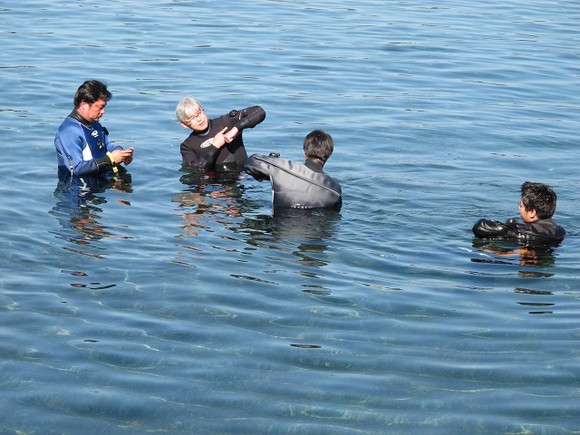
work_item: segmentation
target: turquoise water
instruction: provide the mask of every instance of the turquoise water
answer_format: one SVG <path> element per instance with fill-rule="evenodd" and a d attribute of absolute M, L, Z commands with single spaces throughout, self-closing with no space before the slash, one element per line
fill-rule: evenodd
<path fill-rule="evenodd" d="M 276 1 L 25 1 L 4 0 L 0 6 L 0 194 L 0 432 L 8 434 L 145 433 L 486 433 L 577 433 L 580 428 L 580 325 L 577 215 L 580 101 L 580 5 L 573 0 L 400 2 Z M 188 134 L 174 119 L 175 103 L 187 93 L 199 97 L 211 117 L 258 103 L 267 111 L 267 121 L 244 135 L 248 150 L 299 159 L 303 136 L 317 127 L 332 133 L 337 149 L 325 168 L 342 183 L 345 197 L 340 215 L 319 214 L 307 220 L 271 217 L 270 186 L 248 178 L 218 182 L 195 179 L 180 170 L 179 142 Z M 136 148 L 128 182 L 84 197 L 58 190 L 53 139 L 57 127 L 70 110 L 75 89 L 89 77 L 106 81 L 114 95 L 102 120 L 116 143 Z M 481 217 L 504 219 L 518 215 L 519 187 L 524 180 L 548 182 L 560 195 L 555 219 L 569 231 L 563 245 L 548 253 L 523 252 L 509 246 L 477 244 L 470 228 Z"/>

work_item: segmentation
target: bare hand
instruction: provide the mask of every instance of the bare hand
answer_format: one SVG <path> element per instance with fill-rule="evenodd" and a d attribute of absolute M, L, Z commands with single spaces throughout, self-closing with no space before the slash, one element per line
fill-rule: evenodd
<path fill-rule="evenodd" d="M 226 138 L 225 133 L 228 128 L 226 127 L 216 134 L 212 140 L 212 144 L 217 148 L 222 148 L 225 144 L 230 142 L 226 140 Z"/>
<path fill-rule="evenodd" d="M 232 129 L 227 132 L 224 136 L 226 142 L 229 143 L 233 141 L 239 132 L 240 131 L 236 128 L 238 127 L 233 127 Z"/>
<path fill-rule="evenodd" d="M 131 163 L 132 159 L 133 152 L 133 148 L 128 148 L 130 149 L 122 150 L 114 150 L 109 153 L 108 153 L 113 164 L 118 164 L 124 162 L 127 164 Z M 128 161 L 128 163 L 125 162 Z"/>
<path fill-rule="evenodd" d="M 131 147 L 126 150 L 124 150 L 128 152 L 128 154 L 124 157 L 123 162 L 125 165 L 129 165 L 132 162 L 133 158 L 133 153 L 134 149 L 135 148 Z"/>

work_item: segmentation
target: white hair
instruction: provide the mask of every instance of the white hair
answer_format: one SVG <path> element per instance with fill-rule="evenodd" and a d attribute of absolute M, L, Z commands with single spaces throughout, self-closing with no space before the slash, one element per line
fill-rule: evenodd
<path fill-rule="evenodd" d="M 183 122 L 187 120 L 193 116 L 198 110 L 203 109 L 203 107 L 199 101 L 195 97 L 186 96 L 179 101 L 176 108 L 176 115 L 179 121 Z"/>

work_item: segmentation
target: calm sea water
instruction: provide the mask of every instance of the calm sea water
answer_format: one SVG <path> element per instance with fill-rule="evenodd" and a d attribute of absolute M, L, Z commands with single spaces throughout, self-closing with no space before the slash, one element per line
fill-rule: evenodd
<path fill-rule="evenodd" d="M 0 432 L 4 434 L 151 433 L 441 433 L 558 434 L 580 431 L 580 316 L 578 214 L 578 127 L 580 119 L 580 3 L 571 0 L 445 1 L 204 1 L 3 1 L 0 7 L 0 258 Z M 343 184 L 345 203 L 340 214 L 318 213 L 306 220 L 271 216 L 269 185 L 246 178 L 222 181 L 200 180 L 180 170 L 179 142 L 188 134 L 174 119 L 175 102 L 188 93 L 202 99 L 210 116 L 259 103 L 267 112 L 267 121 L 244 135 L 249 152 L 275 152 L 300 160 L 302 137 L 312 129 L 321 128 L 333 135 L 337 149 L 325 168 Z M 53 138 L 60 121 L 69 113 L 76 88 L 88 78 L 105 80 L 114 94 L 103 120 L 115 142 L 136 148 L 130 181 L 84 195 L 58 188 Z M 472 238 L 471 225 L 481 217 L 504 219 L 518 215 L 519 185 L 526 180 L 549 182 L 560 196 L 555 218 L 569 231 L 566 241 L 552 252 L 524 252 L 505 245 L 480 245 Z"/>

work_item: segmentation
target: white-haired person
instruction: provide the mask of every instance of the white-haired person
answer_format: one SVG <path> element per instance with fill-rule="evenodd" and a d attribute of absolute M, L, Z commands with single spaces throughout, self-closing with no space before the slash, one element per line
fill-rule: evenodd
<path fill-rule="evenodd" d="M 232 110 L 228 113 L 219 117 L 210 119 L 201 103 L 195 98 L 188 96 L 181 99 L 176 108 L 176 116 L 182 126 L 192 130 L 189 136 L 181 143 L 180 150 L 183 161 L 183 167 L 194 168 L 218 172 L 240 171 L 247 157 L 242 134 L 243 130 L 254 127 L 262 122 L 266 116 L 265 111 L 259 106 L 253 106 L 240 110 Z"/>

